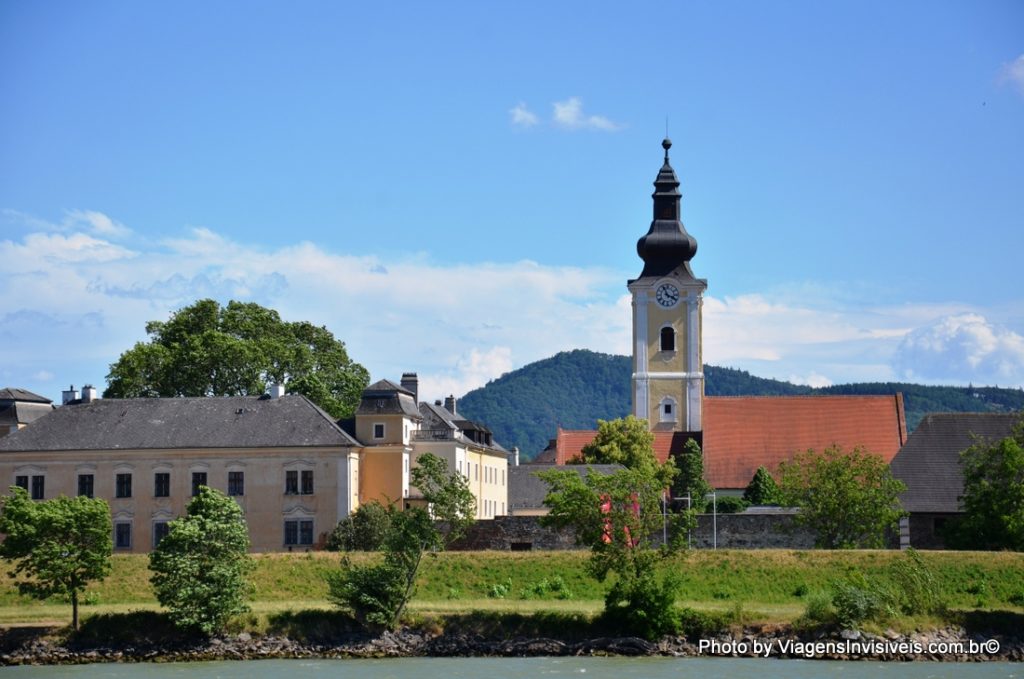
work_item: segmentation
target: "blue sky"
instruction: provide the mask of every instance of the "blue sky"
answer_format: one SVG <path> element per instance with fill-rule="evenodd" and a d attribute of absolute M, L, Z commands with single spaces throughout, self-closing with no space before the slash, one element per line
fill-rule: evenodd
<path fill-rule="evenodd" d="M 634 246 L 650 222 L 650 198 L 667 117 L 674 165 L 682 182 L 684 223 L 700 244 L 693 270 L 710 281 L 705 308 L 705 360 L 809 384 L 901 379 L 930 383 L 1024 385 L 1024 295 L 1019 266 L 1024 244 L 1024 6 L 1021 2 L 435 3 L 67 3 L 0 0 L 0 382 L 56 398 L 68 383 L 102 385 L 110 363 L 144 335 L 144 324 L 202 297 L 251 300 L 329 327 L 377 379 L 418 370 L 427 398 L 465 391 L 526 363 L 572 348 L 629 353 L 629 307 L 624 283 L 641 269 Z"/>

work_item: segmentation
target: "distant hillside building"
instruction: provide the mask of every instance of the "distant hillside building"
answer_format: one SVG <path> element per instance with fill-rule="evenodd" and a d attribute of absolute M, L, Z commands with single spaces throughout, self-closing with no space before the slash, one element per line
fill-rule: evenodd
<path fill-rule="evenodd" d="M 929 415 L 923 419 L 893 460 L 891 466 L 893 475 L 907 485 L 907 489 L 901 496 L 901 504 L 911 514 L 901 528 L 901 546 L 929 549 L 945 548 L 943 530 L 950 520 L 962 514 L 963 510 L 959 499 L 963 492 L 963 477 L 959 454 L 979 440 L 991 443 L 1010 436 L 1015 425 L 1021 418 L 1021 414 L 945 413 Z"/>
<path fill-rule="evenodd" d="M 244 510 L 254 551 L 307 549 L 322 545 L 339 520 L 369 501 L 393 502 L 403 507 L 420 499 L 418 490 L 410 486 L 410 472 L 419 456 L 430 451 L 448 460 L 450 468 L 465 475 L 477 499 L 477 518 L 484 519 L 507 513 L 507 452 L 493 440 L 485 427 L 457 417 L 453 398 L 449 408 L 416 403 L 416 374 L 406 374 L 401 385 L 384 380 L 368 387 L 353 421 L 339 423 L 302 395 L 285 395 L 282 387 L 273 387 L 270 394 L 259 397 L 164 398 L 109 399 L 74 398 L 47 417 L 0 440 L 0 477 L 26 489 L 34 499 L 81 495 L 108 500 L 113 515 L 115 550 L 146 553 L 168 532 L 168 522 L 184 513 L 187 503 L 202 484 L 232 496 Z"/>
<path fill-rule="evenodd" d="M 681 220 L 679 182 L 669 160 L 670 139 L 663 140 L 664 160 L 654 183 L 653 218 L 648 231 L 637 243 L 637 252 L 645 264 L 638 278 L 627 282 L 632 298 L 633 353 L 632 414 L 647 420 L 655 438 L 655 453 L 661 461 L 682 451 L 687 439 L 695 439 L 703 448 L 707 480 L 717 489 L 738 491 L 746 487 L 759 465 L 773 470 L 780 462 L 810 448 L 821 450 L 836 443 L 847 450 L 860 446 L 890 462 L 907 438 L 902 396 L 704 397 L 702 309 L 707 280 L 696 278 L 689 263 L 697 251 L 697 241 L 686 231 Z M 556 439 L 535 462 L 565 464 L 593 439 L 596 432 L 558 430 Z"/>

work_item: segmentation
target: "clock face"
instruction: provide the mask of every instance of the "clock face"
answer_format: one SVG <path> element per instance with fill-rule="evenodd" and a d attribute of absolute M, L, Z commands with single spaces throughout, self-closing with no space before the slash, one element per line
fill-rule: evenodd
<path fill-rule="evenodd" d="M 655 298 L 659 305 L 666 308 L 674 306 L 679 301 L 679 290 L 671 284 L 666 283 L 661 285 L 657 288 Z"/>

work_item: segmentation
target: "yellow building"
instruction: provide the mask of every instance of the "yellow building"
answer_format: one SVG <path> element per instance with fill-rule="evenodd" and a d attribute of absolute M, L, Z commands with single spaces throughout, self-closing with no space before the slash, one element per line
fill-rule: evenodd
<path fill-rule="evenodd" d="M 168 522 L 184 513 L 187 503 L 203 484 L 235 498 L 245 513 L 254 552 L 309 549 L 321 546 L 338 522 L 364 503 L 375 500 L 404 507 L 418 499 L 420 493 L 409 485 L 411 468 L 419 455 L 430 451 L 449 461 L 450 468 L 464 474 L 477 499 L 477 519 L 505 514 L 507 503 L 507 454 L 483 427 L 459 418 L 441 406 L 416 403 L 416 375 L 406 374 L 402 386 L 383 380 L 366 389 L 354 420 L 339 423 L 302 395 L 285 395 L 280 387 L 261 397 L 97 399 L 92 391 L 52 411 L 50 415 L 0 440 L 0 479 L 25 488 L 34 499 L 81 495 L 106 499 L 112 508 L 115 551 L 147 552 L 167 533 Z"/>

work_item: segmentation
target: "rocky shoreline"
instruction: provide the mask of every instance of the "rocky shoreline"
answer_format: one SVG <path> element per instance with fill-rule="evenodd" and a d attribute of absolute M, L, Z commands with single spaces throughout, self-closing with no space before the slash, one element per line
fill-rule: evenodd
<path fill-rule="evenodd" d="M 466 634 L 430 634 L 410 628 L 375 636 L 354 633 L 319 642 L 302 642 L 278 636 L 255 637 L 247 633 L 198 641 L 167 644 L 152 643 L 103 646 L 64 643 L 40 636 L 13 639 L 5 634 L 0 652 L 0 665 L 41 665 L 110 662 L 166 662 L 306 658 L 473 657 L 598 656 L 753 657 L 846 660 L 915 661 L 1024 661 L 1024 637 L 970 635 L 960 628 L 948 628 L 925 633 L 871 635 L 847 629 L 836 633 L 801 634 L 787 629 L 749 628 L 694 641 L 681 637 L 667 637 L 656 643 L 633 637 L 599 638 L 575 642 L 546 638 L 495 639 Z"/>

